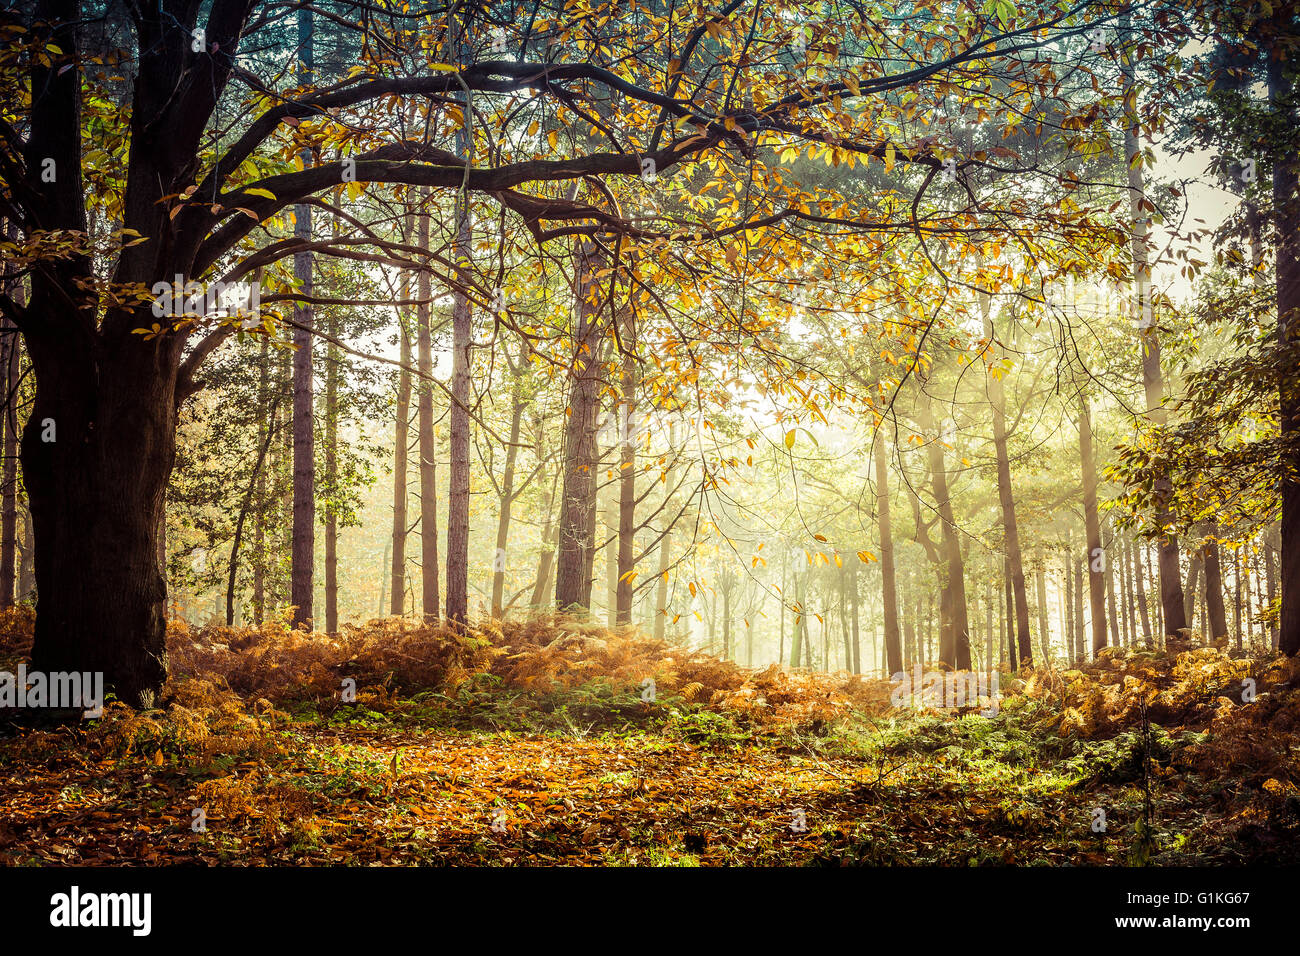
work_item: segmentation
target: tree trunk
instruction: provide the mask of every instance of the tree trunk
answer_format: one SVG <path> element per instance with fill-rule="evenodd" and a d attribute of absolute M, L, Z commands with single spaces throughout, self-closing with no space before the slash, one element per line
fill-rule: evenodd
<path fill-rule="evenodd" d="M 873 443 L 875 472 L 877 513 L 882 577 L 882 598 L 888 674 L 902 672 L 903 666 L 900 636 L 896 578 L 890 509 L 886 453 L 884 443 L 883 428 L 878 426 Z M 855 673 L 860 673 L 855 662 Z"/>
<path fill-rule="evenodd" d="M 0 607 L 8 607 L 14 604 L 17 535 L 18 487 L 17 469 L 18 459 L 18 438 L 17 407 L 19 396 L 21 340 L 16 328 L 7 319 L 4 324 L 4 347 L 0 354 L 3 358 L 4 399 L 3 420 L 0 424 L 3 436 L 3 504 L 0 510 Z M 9 294 L 21 305 L 22 296 L 15 287 Z"/>
<path fill-rule="evenodd" d="M 309 303 L 295 303 L 293 411 L 293 506 L 290 602 L 294 606 L 293 619 L 294 626 L 310 627 L 314 616 L 315 486 L 314 409 L 311 325 L 313 321 L 313 309 Z M 301 74 L 304 82 L 310 82 L 313 69 L 313 15 L 309 5 L 298 9 L 298 38 Z M 302 294 L 310 297 L 313 293 L 313 258 L 310 251 L 294 254 L 294 273 Z M 295 206 L 295 239 L 309 241 L 312 233 L 311 206 L 305 203 Z M 304 167 L 311 165 L 311 151 L 305 148 L 300 153 Z"/>
<path fill-rule="evenodd" d="M 530 607 L 540 609 L 546 605 L 551 588 L 555 562 L 555 523 L 553 519 L 559 473 L 552 480 L 540 541 L 541 543 L 537 576 L 530 602 Z M 543 438 L 545 430 L 544 424 L 539 424 L 538 435 L 538 454 L 540 459 Z"/>
<path fill-rule="evenodd" d="M 854 674 L 861 674 L 860 624 L 859 619 L 859 597 L 857 576 L 858 572 L 855 565 L 854 570 L 850 573 L 849 582 L 851 605 L 851 633 L 852 669 Z M 897 672 L 891 667 L 888 674 L 892 674 Z"/>
<path fill-rule="evenodd" d="M 102 671 L 106 685 L 131 706 L 152 707 L 166 677 L 165 585 L 157 559 L 157 539 L 163 496 L 175 453 L 175 374 L 150 351 L 130 347 L 106 348 L 99 354 L 62 348 L 58 341 L 37 338 L 27 341 L 37 383 L 36 401 L 23 435 L 21 455 L 36 545 L 34 565 L 38 605 L 31 665 L 34 671 Z M 33 294 L 32 307 L 52 310 L 56 307 L 47 294 Z"/>
<path fill-rule="evenodd" d="M 1062 616 L 1063 630 L 1062 637 L 1067 657 L 1072 668 L 1077 662 L 1077 645 L 1075 635 L 1075 605 L 1072 571 L 1070 557 L 1073 549 L 1067 549 L 1064 567 L 1064 599 L 1062 609 Z"/>
<path fill-rule="evenodd" d="M 1090 409 L 1086 397 L 1079 395 L 1079 430 L 1086 540 L 1093 658 L 1107 645 L 1105 598 L 1105 571 L 1107 556 L 1101 544 L 1101 534 L 1097 503 L 1097 475 L 1093 449 L 1093 439 Z"/>
<path fill-rule="evenodd" d="M 794 590 L 795 594 L 794 609 L 795 618 L 791 638 L 790 662 L 792 668 L 803 666 L 806 662 L 801 659 L 805 642 L 807 609 L 803 605 L 803 576 L 801 568 L 795 567 L 794 572 Z"/>
<path fill-rule="evenodd" d="M 493 569 L 492 590 L 492 617 L 502 618 L 507 555 L 507 544 L 514 493 L 514 477 L 524 404 L 520 396 L 518 380 L 512 394 L 512 404 L 511 423 L 502 481 Z"/>
<path fill-rule="evenodd" d="M 575 256 L 575 297 L 576 324 L 565 432 L 564 470 L 560 512 L 556 583 L 556 604 L 559 611 L 586 613 L 591 608 L 596 505 L 596 470 L 599 465 L 596 437 L 599 406 L 601 337 L 599 322 L 600 304 L 590 300 L 592 293 L 598 292 L 596 274 L 604 266 L 594 247 L 581 245 Z"/>
<path fill-rule="evenodd" d="M 1040 565 L 1035 569 L 1036 585 L 1036 595 L 1038 606 L 1040 641 L 1044 664 L 1050 664 L 1050 638 L 1045 580 L 1045 569 Z"/>
<path fill-rule="evenodd" d="M 636 443 L 633 433 L 639 386 L 639 373 L 637 353 L 637 327 L 635 310 L 629 304 L 623 308 L 621 380 L 623 418 L 620 424 L 619 445 L 620 449 L 618 547 L 617 558 L 616 625 L 630 625 L 634 590 L 636 475 Z"/>
<path fill-rule="evenodd" d="M 1208 631 L 1207 638 L 1212 641 L 1227 637 L 1228 632 L 1224 602 L 1220 554 L 1220 547 L 1217 537 L 1219 529 L 1217 524 L 1212 524 L 1205 546 L 1205 593 Z"/>
<path fill-rule="evenodd" d="M 1300 343 L 1300 159 L 1293 152 L 1279 153 L 1273 157 L 1272 199 L 1276 228 L 1276 295 L 1278 338 L 1284 357 L 1282 367 L 1290 370 L 1280 386 L 1280 430 L 1289 463 L 1281 482 L 1281 544 L 1280 567 L 1281 601 L 1278 619 L 1278 649 L 1291 656 L 1300 652 L 1300 480 L 1295 467 L 1300 461 L 1296 443 L 1300 429 L 1300 383 L 1296 378 L 1294 356 Z M 1279 41 L 1278 48 L 1269 50 L 1267 73 L 1269 102 L 1275 114 L 1291 124 L 1294 113 L 1291 63 Z M 1295 11 L 1285 9 L 1275 21 L 1280 38 L 1289 38 L 1288 24 Z"/>
<path fill-rule="evenodd" d="M 325 443 L 324 466 L 328 502 L 325 515 L 325 630 L 331 634 L 337 633 L 339 627 L 338 612 L 338 537 L 339 533 L 337 503 L 339 492 L 338 458 L 339 376 L 340 351 L 333 341 L 340 335 L 338 311 L 337 307 L 330 309 L 327 324 L 327 334 L 331 337 L 326 350 Z M 338 220 L 335 218 L 333 232 L 338 235 Z"/>
<path fill-rule="evenodd" d="M 672 523 L 662 531 L 658 548 L 658 574 L 655 613 L 654 636 L 656 640 L 664 640 L 667 616 L 668 574 L 671 564 Z M 671 519 L 672 492 L 675 480 L 676 448 L 676 422 L 670 423 L 668 455 L 670 463 L 665 476 L 664 495 L 661 513 Z M 782 592 L 782 620 L 781 645 L 783 650 L 784 638 L 784 608 L 785 598 Z M 777 664 L 781 664 L 782 656 L 779 649 Z"/>
<path fill-rule="evenodd" d="M 405 611 L 405 550 L 408 527 L 407 501 L 408 497 L 408 469 L 411 385 L 410 362 L 411 357 L 410 338 L 406 322 L 399 309 L 400 364 L 395 425 L 392 540 L 389 612 L 393 615 L 402 615 Z M 401 279 L 401 296 L 403 300 L 409 298 L 409 280 L 404 272 Z"/>
<path fill-rule="evenodd" d="M 923 393 L 917 405 L 923 418 L 922 427 L 931 434 L 927 445 L 931 471 L 932 485 L 942 525 L 942 539 L 946 562 L 946 584 L 944 591 L 947 607 L 945 625 L 941 635 L 940 659 L 945 664 L 958 670 L 969 670 L 971 665 L 967 603 L 965 590 L 963 558 L 949 494 L 944 454 L 940 436 L 936 434 L 929 396 Z"/>
<path fill-rule="evenodd" d="M 432 387 L 431 276 L 427 261 L 417 274 L 416 309 L 417 370 L 420 378 L 417 383 L 418 470 L 420 489 L 421 595 L 422 616 L 426 622 L 438 621 L 440 613 L 439 566 L 436 473 L 437 452 L 435 443 Z M 417 217 L 417 246 L 428 255 L 430 240 L 430 225 L 428 213 L 422 210 Z M 428 189 L 421 191 L 421 203 L 428 201 Z M 455 423 L 455 405 L 451 416 Z"/>

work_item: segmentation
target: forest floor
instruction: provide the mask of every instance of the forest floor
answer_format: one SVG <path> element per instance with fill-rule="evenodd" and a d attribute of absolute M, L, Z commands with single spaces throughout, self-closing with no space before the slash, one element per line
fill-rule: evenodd
<path fill-rule="evenodd" d="M 1004 677 L 996 715 L 890 708 L 891 683 L 842 675 L 750 670 L 632 634 L 548 618 L 501 625 L 466 636 L 395 619 L 347 629 L 337 639 L 267 628 L 201 628 L 174 621 L 168 635 L 173 674 L 158 709 L 138 713 L 111 702 L 103 718 L 65 725 L 0 725 L 0 863 L 23 865 L 123 863 L 433 865 L 599 864 L 638 865 L 1205 864 L 1300 862 L 1300 665 L 1280 658 L 1255 659 L 1208 647 L 1173 655 L 1111 651 L 1081 670 L 1029 669 Z M 0 616 L 0 670 L 14 671 L 30 645 L 30 610 Z"/>

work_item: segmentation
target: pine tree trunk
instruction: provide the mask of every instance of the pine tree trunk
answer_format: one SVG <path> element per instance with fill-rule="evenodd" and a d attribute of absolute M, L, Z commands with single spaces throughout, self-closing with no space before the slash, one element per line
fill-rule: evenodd
<path fill-rule="evenodd" d="M 672 523 L 662 530 L 658 548 L 658 576 L 656 584 L 656 593 L 654 638 L 660 641 L 664 639 L 667 618 L 668 574 L 671 564 Z M 671 522 L 672 493 L 675 480 L 676 446 L 676 421 L 669 426 L 669 465 L 665 477 L 663 501 L 660 512 Z M 782 621 L 781 644 L 782 650 L 784 642 L 784 593 L 782 593 Z M 779 650 L 777 664 L 781 664 L 782 656 Z"/>
<path fill-rule="evenodd" d="M 1047 600 L 1045 580 L 1045 571 L 1041 564 L 1035 569 L 1036 587 L 1036 595 L 1038 607 L 1040 642 L 1044 665 L 1050 664 L 1050 635 L 1047 606 Z"/>
<path fill-rule="evenodd" d="M 18 497 L 18 433 L 17 408 L 19 394 L 21 338 L 10 321 L 4 320 L 4 346 L 0 353 L 3 360 L 4 398 L 3 420 L 0 424 L 3 437 L 3 503 L 0 509 L 0 607 L 8 607 L 14 604 L 16 562 Z M 9 294 L 21 305 L 22 296 L 17 289 L 12 289 Z"/>
<path fill-rule="evenodd" d="M 290 602 L 294 607 L 293 620 L 294 626 L 311 627 L 314 615 L 315 497 L 314 402 L 313 386 L 312 337 L 313 308 L 309 303 L 296 303 L 294 307 L 293 412 L 293 505 Z M 309 82 L 313 69 L 313 16 L 309 5 L 298 9 L 298 38 L 301 73 L 305 82 Z M 294 255 L 294 272 L 302 295 L 313 295 L 313 258 L 311 252 L 299 252 Z M 295 239 L 310 240 L 312 234 L 311 205 L 300 204 L 295 207 Z M 311 151 L 305 148 L 301 154 L 304 166 L 311 165 Z"/>
<path fill-rule="evenodd" d="M 888 474 L 883 429 L 877 426 L 873 444 L 875 472 L 877 513 L 880 547 L 880 560 L 882 576 L 882 599 L 884 623 L 884 634 L 888 673 L 893 674 L 901 671 L 903 666 L 900 638 L 897 587 L 889 497 Z M 855 673 L 860 673 L 855 662 Z"/>
<path fill-rule="evenodd" d="M 1295 355 L 1300 345 L 1300 159 L 1293 150 L 1273 156 L 1272 198 L 1276 229 L 1276 295 L 1278 339 L 1285 356 L 1283 367 L 1292 370 L 1282 381 L 1280 392 L 1280 430 L 1289 464 L 1281 483 L 1281 543 L 1280 566 L 1281 601 L 1278 619 L 1278 649 L 1291 656 L 1300 652 L 1300 479 L 1295 470 L 1300 461 L 1300 384 L 1295 373 Z M 1267 73 L 1269 102 L 1278 117 L 1294 117 L 1291 59 L 1278 41 L 1278 48 L 1269 50 Z M 1274 23 L 1281 39 L 1295 35 L 1289 24 L 1295 11 L 1283 8 Z"/>
<path fill-rule="evenodd" d="M 1138 96 L 1132 61 L 1132 44 L 1125 44 L 1121 70 L 1126 113 L 1124 132 L 1132 228 L 1133 279 L 1137 290 L 1136 311 L 1139 321 L 1143 376 L 1148 418 L 1162 428 L 1168 419 L 1164 404 L 1164 386 L 1161 353 L 1150 274 L 1148 240 L 1150 213 L 1147 208 L 1141 147 L 1138 137 Z M 1167 475 L 1161 474 L 1155 479 L 1153 519 L 1160 530 L 1158 559 L 1163 633 L 1175 634 L 1186 626 L 1181 583 L 1178 542 L 1172 530 L 1173 517 L 1170 511 L 1172 485 Z M 1121 17 L 1121 31 L 1130 33 L 1129 17 L 1126 11 Z"/>
<path fill-rule="evenodd" d="M 945 625 L 941 635 L 940 661 L 958 670 L 969 670 L 971 665 L 969 629 L 962 554 L 949 493 L 943 447 L 939 435 L 935 434 L 934 421 L 929 397 L 923 393 L 917 405 L 923 418 L 922 426 L 930 435 L 927 445 L 930 464 L 932 485 L 942 525 L 942 535 L 947 577 L 944 592 L 946 606 Z"/>
<path fill-rule="evenodd" d="M 417 397 L 418 461 L 420 494 L 421 589 L 421 607 L 424 620 L 430 622 L 438 621 L 440 613 L 439 566 L 436 473 L 437 452 L 435 443 L 432 375 L 433 371 L 431 317 L 431 274 L 426 264 L 417 274 L 416 340 L 418 381 L 416 385 Z M 428 212 L 422 211 L 417 215 L 417 246 L 427 254 L 430 241 L 430 224 Z M 421 190 L 421 203 L 427 202 L 429 192 Z"/>
<path fill-rule="evenodd" d="M 329 502 L 325 516 L 325 630 L 331 634 L 337 633 L 339 626 L 338 598 L 339 594 L 338 571 L 338 515 L 335 503 L 339 493 L 338 454 L 339 382 L 339 366 L 341 354 L 337 346 L 330 340 L 326 352 L 325 441 L 324 463 L 325 481 Z M 331 340 L 339 338 L 338 308 L 330 308 L 327 323 L 327 332 Z M 333 231 L 337 238 L 338 222 L 335 218 Z"/>
<path fill-rule="evenodd" d="M 393 481 L 393 510 L 389 613 L 396 616 L 405 614 L 405 552 L 408 527 L 408 493 L 410 405 L 412 389 L 410 368 L 411 356 L 410 337 L 405 318 L 399 311 L 400 366 L 396 404 Z M 401 296 L 403 300 L 409 298 L 409 279 L 404 272 L 401 279 Z"/>
<path fill-rule="evenodd" d="M 1079 401 L 1080 458 L 1082 471 L 1083 499 L 1087 545 L 1086 561 L 1088 569 L 1088 576 L 1092 639 L 1092 652 L 1094 659 L 1107 644 L 1105 600 L 1105 571 L 1107 556 L 1101 545 L 1101 535 L 1097 504 L 1097 475 L 1093 449 L 1093 439 L 1090 409 L 1086 398 L 1081 395 Z"/>
<path fill-rule="evenodd" d="M 514 477 L 524 404 L 520 396 L 517 380 L 512 394 L 511 424 L 501 487 L 492 584 L 492 617 L 499 619 L 503 614 L 504 583 L 506 572 L 507 546 L 514 492 Z"/>

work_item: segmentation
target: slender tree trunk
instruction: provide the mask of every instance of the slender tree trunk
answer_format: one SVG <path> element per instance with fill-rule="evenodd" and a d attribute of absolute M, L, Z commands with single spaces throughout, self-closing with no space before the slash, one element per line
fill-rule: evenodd
<path fill-rule="evenodd" d="M 1106 596 L 1106 602 L 1110 631 L 1117 646 L 1122 646 L 1124 640 L 1120 624 L 1120 613 L 1116 603 L 1115 564 L 1116 558 L 1122 563 L 1122 551 L 1116 546 L 1116 536 L 1108 526 L 1109 536 L 1108 544 L 1104 545 L 1106 558 L 1104 569 Z"/>
<path fill-rule="evenodd" d="M 449 488 L 447 526 L 446 617 L 453 626 L 464 626 L 468 620 L 468 564 L 470 485 L 470 378 L 472 338 L 472 318 L 470 302 L 464 291 L 471 283 L 469 260 L 471 256 L 472 234 L 468 194 L 463 192 L 457 194 L 456 213 L 457 230 L 455 250 L 458 287 L 453 296 L 452 332 L 452 377 L 449 448 Z M 459 155 L 469 160 L 472 150 L 463 125 L 456 137 Z M 468 102 L 464 104 L 466 116 L 473 109 L 472 97 L 467 93 Z"/>
<path fill-rule="evenodd" d="M 630 305 L 623 308 L 621 380 L 623 420 L 620 429 L 619 513 L 617 563 L 616 625 L 631 624 L 632 605 L 634 590 L 636 480 L 636 441 L 633 433 L 639 387 L 639 374 L 637 350 L 637 327 L 635 310 Z"/>
<path fill-rule="evenodd" d="M 1064 642 L 1071 667 L 1075 666 L 1078 661 L 1078 650 L 1075 634 L 1075 606 L 1071 558 L 1072 549 L 1067 549 L 1064 567 L 1063 637 Z"/>
<path fill-rule="evenodd" d="M 1270 526 L 1265 535 L 1264 547 L 1267 600 L 1270 613 L 1277 605 L 1277 585 L 1278 581 L 1276 556 L 1280 549 L 1279 522 Z M 1274 650 L 1279 648 L 1280 638 L 1278 625 L 1275 618 L 1269 623 L 1270 645 Z"/>
<path fill-rule="evenodd" d="M 1087 558 L 1092 639 L 1092 651 L 1094 659 L 1107 644 L 1105 600 L 1105 572 L 1107 556 L 1101 544 L 1101 534 L 1097 503 L 1097 475 L 1093 449 L 1093 440 L 1090 409 L 1086 398 L 1080 394 L 1079 411 L 1080 456 L 1082 470 L 1083 500 L 1087 546 Z"/>
<path fill-rule="evenodd" d="M 783 666 L 785 651 L 785 635 L 786 621 L 787 593 L 786 589 L 787 579 L 788 553 L 782 564 L 782 573 L 780 597 L 779 628 L 779 640 L 777 662 L 778 667 Z"/>
<path fill-rule="evenodd" d="M 1007 659 L 1010 670 L 1014 672 L 1022 666 L 1018 659 L 1018 647 L 1017 636 L 1012 624 L 1018 615 L 1018 610 L 1010 557 L 1009 552 L 1004 561 L 1004 582 L 1007 631 Z M 1020 579 L 1022 593 L 1024 589 L 1023 570 Z M 1028 616 L 1028 609 L 1026 604 L 1025 610 L 1026 624 Z M 1027 636 L 1028 632 L 1027 626 L 1023 633 Z"/>
<path fill-rule="evenodd" d="M 389 610 L 391 615 L 403 615 L 405 610 L 405 547 L 409 522 L 407 513 L 410 404 L 412 387 L 409 369 L 411 356 L 410 337 L 405 319 L 399 311 L 400 364 L 395 425 L 392 541 Z M 409 283 L 405 272 L 401 280 L 401 295 L 404 300 L 409 297 Z"/>
<path fill-rule="evenodd" d="M 1083 563 L 1072 553 L 1070 560 L 1073 566 L 1074 626 L 1075 657 L 1076 663 L 1080 665 L 1087 661 L 1083 609 Z"/>
<path fill-rule="evenodd" d="M 492 616 L 499 619 L 503 614 L 503 600 L 507 558 L 507 544 L 514 493 L 514 476 L 524 403 L 521 399 L 517 383 L 512 395 L 511 423 L 502 481 L 493 571 L 492 596 Z"/>
<path fill-rule="evenodd" d="M 3 430 L 3 503 L 0 515 L 0 607 L 8 607 L 14 604 L 17 534 L 18 492 L 17 466 L 18 462 L 18 434 L 17 407 L 19 396 L 21 339 L 16 329 L 8 319 L 4 323 L 3 375 L 5 384 L 4 393 L 3 421 L 0 426 Z M 21 306 L 22 298 L 18 288 L 12 288 L 9 293 Z"/>
<path fill-rule="evenodd" d="M 541 609 L 549 602 L 547 595 L 551 593 L 555 556 L 555 529 L 554 514 L 559 474 L 558 470 L 551 483 L 540 541 L 539 565 L 535 585 L 529 604 L 534 609 Z M 545 434 L 545 424 L 539 421 L 537 435 L 538 458 L 542 458 L 542 451 Z"/>
<path fill-rule="evenodd" d="M 339 495 L 338 452 L 339 386 L 339 368 L 341 353 L 333 341 L 340 335 L 338 311 L 337 307 L 330 309 L 327 321 L 327 332 L 331 339 L 326 349 L 325 446 L 325 481 L 329 503 L 326 507 L 325 522 L 325 582 L 326 632 L 335 634 L 339 628 L 338 601 L 339 592 L 338 575 L 338 512 L 336 503 Z M 334 219 L 333 233 L 338 238 L 338 220 Z"/>
<path fill-rule="evenodd" d="M 1044 665 L 1050 663 L 1050 635 L 1047 606 L 1047 599 L 1045 581 L 1045 569 L 1040 565 L 1035 569 L 1036 587 L 1036 595 L 1038 607 L 1040 642 Z"/>
<path fill-rule="evenodd" d="M 1220 546 L 1217 537 L 1219 530 L 1217 523 L 1210 526 L 1205 548 L 1205 585 L 1206 617 L 1209 632 L 1207 638 L 1212 641 L 1227 637 L 1228 632 L 1223 595 Z"/>
<path fill-rule="evenodd" d="M 859 619 L 859 597 L 857 576 L 858 571 L 856 565 L 849 576 L 849 582 L 851 605 L 851 635 L 852 669 L 854 674 L 861 674 L 860 624 Z M 897 672 L 891 667 L 888 672 L 892 674 Z"/>
<path fill-rule="evenodd" d="M 435 441 L 432 381 L 431 274 L 426 260 L 417 273 L 417 287 L 416 328 L 418 381 L 416 385 L 417 400 L 418 468 L 420 492 L 421 591 L 421 607 L 424 620 L 430 622 L 437 621 L 440 615 L 439 566 L 436 472 L 437 453 Z M 422 208 L 417 217 L 417 244 L 427 257 L 430 243 L 430 222 L 428 212 Z M 419 198 L 422 205 L 428 201 L 429 190 L 423 189 Z"/>
<path fill-rule="evenodd" d="M 795 568 L 793 573 L 795 598 L 794 609 L 795 617 L 791 640 L 791 648 L 790 659 L 792 668 L 806 666 L 806 661 L 801 658 L 805 641 L 807 609 L 804 605 L 803 584 L 802 575 L 799 568 Z"/>
<path fill-rule="evenodd" d="M 896 574 L 892 536 L 887 464 L 883 428 L 877 427 L 874 439 L 874 456 L 878 528 L 880 543 L 880 558 L 882 577 L 882 599 L 884 623 L 884 634 L 888 673 L 893 674 L 902 671 L 903 665 L 900 638 Z"/>
<path fill-rule="evenodd" d="M 940 660 L 956 670 L 969 670 L 971 665 L 968 614 L 965 588 L 963 559 L 948 489 L 947 475 L 942 442 L 936 432 L 929 398 L 923 391 L 917 406 L 922 419 L 922 427 L 931 434 L 927 447 L 930 462 L 932 485 L 942 525 L 942 536 L 946 562 L 947 581 L 944 590 L 947 607 L 945 627 L 941 635 Z"/>
<path fill-rule="evenodd" d="M 658 573 L 655 614 L 654 636 L 656 640 L 664 640 L 667 616 L 668 580 L 671 563 L 672 523 L 662 531 L 658 548 Z M 675 479 L 676 447 L 676 422 L 672 422 L 669 431 L 669 465 L 665 477 L 663 501 L 661 513 L 671 522 L 672 518 L 671 511 L 672 495 Z M 782 649 L 784 641 L 784 606 L 785 600 L 783 591 L 782 596 Z M 779 651 L 777 663 L 781 664 L 782 656 Z"/>
<path fill-rule="evenodd" d="M 295 303 L 294 315 L 293 457 L 293 518 L 290 602 L 294 607 L 293 621 L 295 626 L 311 627 L 314 615 L 315 497 L 314 409 L 311 329 L 314 311 L 309 303 Z M 313 14 L 309 5 L 298 8 L 298 38 L 301 74 L 305 82 L 311 82 L 313 70 Z M 303 295 L 313 295 L 313 258 L 311 252 L 299 252 L 294 257 L 295 276 Z M 311 206 L 304 203 L 295 207 L 295 238 L 309 241 L 312 233 Z M 304 166 L 311 165 L 311 151 L 305 148 L 301 154 Z"/>
<path fill-rule="evenodd" d="M 722 656 L 724 660 L 730 660 L 732 656 L 731 641 L 731 608 L 732 586 L 729 578 L 723 589 L 723 651 Z"/>

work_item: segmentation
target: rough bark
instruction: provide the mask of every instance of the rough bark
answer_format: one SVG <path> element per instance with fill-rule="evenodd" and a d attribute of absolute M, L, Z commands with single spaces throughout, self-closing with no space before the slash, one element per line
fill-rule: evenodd
<path fill-rule="evenodd" d="M 314 400 L 312 338 L 313 309 L 309 303 L 299 302 L 294 304 L 293 415 L 293 505 L 290 602 L 294 606 L 293 621 L 295 626 L 310 627 L 314 616 L 315 494 Z M 313 68 L 311 7 L 303 6 L 298 9 L 298 38 L 301 72 L 304 82 L 309 82 Z M 299 252 L 294 255 L 294 274 L 303 295 L 313 295 L 313 260 L 311 252 Z M 295 238 L 309 242 L 312 232 L 312 206 L 300 203 L 295 209 Z M 305 148 L 301 154 L 305 167 L 311 163 L 311 151 Z"/>
<path fill-rule="evenodd" d="M 595 275 L 602 266 L 601 257 L 594 247 L 581 243 L 575 255 L 575 316 L 566 426 L 556 576 L 556 604 L 559 611 L 585 613 L 591 608 L 596 507 L 596 470 L 598 466 L 597 434 L 602 344 L 599 319 L 600 304 L 592 299 L 598 292 Z"/>

